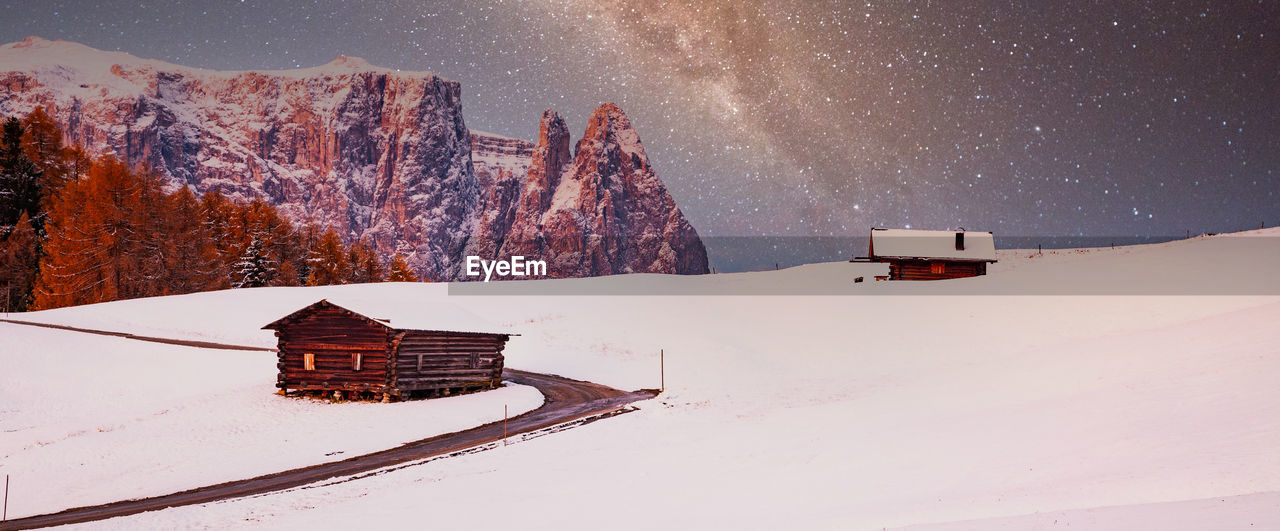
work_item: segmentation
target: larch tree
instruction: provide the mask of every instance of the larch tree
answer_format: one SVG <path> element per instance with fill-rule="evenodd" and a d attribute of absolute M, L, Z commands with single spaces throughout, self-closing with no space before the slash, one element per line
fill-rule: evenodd
<path fill-rule="evenodd" d="M 243 250 L 236 221 L 237 206 L 216 189 L 205 192 L 200 198 L 201 219 L 206 231 L 214 237 L 214 249 L 217 256 L 214 267 L 214 274 L 222 280 L 222 287 L 230 287 L 235 283 L 234 266 Z"/>
<path fill-rule="evenodd" d="M 39 238 L 25 211 L 18 220 L 13 229 L 7 236 L 0 234 L 0 287 L 3 291 L 0 302 L 6 312 L 20 312 L 29 309 L 32 299 L 32 293 L 37 274 L 40 248 Z"/>
<path fill-rule="evenodd" d="M 133 224 L 132 233 L 128 235 L 132 245 L 131 258 L 118 266 L 127 273 L 122 279 L 122 298 L 133 298 L 177 294 L 171 278 L 177 271 L 171 267 L 171 253 L 174 243 L 168 231 L 174 227 L 167 196 L 163 193 L 163 179 L 145 166 L 130 172 L 134 177 L 134 193 L 131 201 L 126 202 L 126 215 Z"/>
<path fill-rule="evenodd" d="M 24 153 L 36 166 L 40 171 L 40 186 L 44 202 L 43 206 L 46 211 L 49 207 L 53 197 L 57 195 L 74 171 L 79 171 L 80 158 L 84 154 L 75 148 L 63 147 L 63 134 L 54 120 L 42 106 L 38 106 L 22 120 L 23 131 L 22 146 Z"/>
<path fill-rule="evenodd" d="M 339 237 L 334 230 L 330 229 L 321 235 L 309 254 L 308 261 L 311 269 L 306 284 L 313 286 L 324 285 L 345 284 L 350 275 L 350 265 L 347 254 Z"/>
<path fill-rule="evenodd" d="M 383 281 L 383 266 L 374 249 L 362 239 L 352 244 L 349 250 L 348 259 L 350 266 L 350 275 L 348 279 L 350 283 L 374 283 Z"/>
<path fill-rule="evenodd" d="M 417 282 L 418 280 L 416 276 L 411 269 L 403 256 L 396 252 L 391 261 L 387 281 L 392 282 Z"/>
<path fill-rule="evenodd" d="M 93 164 L 84 179 L 69 183 L 55 199 L 49 213 L 48 233 L 34 295 L 34 308 L 44 309 L 120 299 L 137 291 L 128 286 L 133 280 L 134 271 L 133 258 L 138 250 L 139 219 L 136 196 L 142 184 L 124 163 L 113 157 L 106 157 Z"/>
<path fill-rule="evenodd" d="M 22 120 L 6 120 L 0 133 L 0 249 L 0 289 L 8 288 L 10 307 L 49 308 L 127 298 L 183 293 L 252 285 L 297 285 L 306 282 L 329 284 L 344 283 L 356 276 L 381 278 L 381 264 L 370 248 L 351 253 L 333 232 L 319 238 L 310 224 L 298 230 L 273 206 L 260 200 L 239 204 L 211 189 L 198 198 L 193 189 L 184 187 L 166 194 L 162 176 L 145 168 L 132 169 L 113 156 L 91 161 L 79 147 L 65 147 L 55 121 L 39 107 Z"/>
<path fill-rule="evenodd" d="M 211 232 L 203 216 L 203 211 L 199 201 L 190 189 L 183 187 L 166 198 L 168 216 L 163 231 L 170 241 L 170 248 L 166 256 L 168 290 L 172 293 L 186 293 L 227 288 L 229 284 L 219 271 L 220 260 L 216 246 L 217 236 Z"/>

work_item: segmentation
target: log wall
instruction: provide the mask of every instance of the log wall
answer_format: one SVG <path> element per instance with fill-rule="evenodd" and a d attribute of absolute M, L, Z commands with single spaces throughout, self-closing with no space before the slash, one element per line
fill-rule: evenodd
<path fill-rule="evenodd" d="M 890 280 L 938 280 L 986 275 L 986 262 L 945 261 L 904 260 L 891 260 L 889 275 Z M 942 263 L 944 270 L 940 273 L 933 273 L 934 263 Z"/>
<path fill-rule="evenodd" d="M 338 308 L 322 308 L 278 328 L 276 334 L 279 340 L 277 388 L 294 390 L 339 390 L 384 392 L 389 390 L 392 380 L 388 368 L 389 352 L 393 352 L 394 335 L 387 328 L 354 316 Z M 314 370 L 307 370 L 304 362 L 306 353 L 314 354 Z M 362 355 L 360 371 L 355 369 L 351 358 L 356 352 Z"/>
<path fill-rule="evenodd" d="M 500 384 L 504 360 L 502 353 L 508 337 L 504 335 L 439 332 L 407 331 L 400 339 L 393 369 L 395 390 L 402 392 L 441 389 L 477 387 L 495 387 Z"/>

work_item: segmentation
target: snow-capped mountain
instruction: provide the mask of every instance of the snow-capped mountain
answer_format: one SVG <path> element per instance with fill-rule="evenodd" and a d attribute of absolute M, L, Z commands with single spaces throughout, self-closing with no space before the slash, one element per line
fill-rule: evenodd
<path fill-rule="evenodd" d="M 0 115 L 23 115 L 42 104 L 62 126 L 66 138 L 97 154 L 113 153 L 134 165 L 148 164 L 174 187 L 189 186 L 199 193 L 216 189 L 237 200 L 262 199 L 278 206 L 289 218 L 335 227 L 346 239 L 367 238 L 383 253 L 402 252 L 418 272 L 431 279 L 459 279 L 465 254 L 502 258 L 512 225 L 547 254 L 551 276 L 581 276 L 633 272 L 700 273 L 707 271 L 706 250 L 648 164 L 637 136 L 620 109 L 608 103 L 597 111 L 571 165 L 564 168 L 564 190 L 530 185 L 529 180 L 545 179 L 536 155 L 545 145 L 469 131 L 462 116 L 461 85 L 428 72 L 408 72 L 376 67 L 358 58 L 342 57 L 319 67 L 274 71 L 212 71 L 89 48 L 81 44 L 32 37 L 0 47 Z M 540 213 L 519 207 L 539 205 Z M 536 202 L 524 195 L 537 192 Z"/>

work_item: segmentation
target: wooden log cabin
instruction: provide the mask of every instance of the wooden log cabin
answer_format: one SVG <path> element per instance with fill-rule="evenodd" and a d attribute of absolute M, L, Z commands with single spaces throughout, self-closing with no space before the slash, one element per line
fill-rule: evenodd
<path fill-rule="evenodd" d="M 996 262 L 994 239 L 992 232 L 920 230 L 872 228 L 869 246 L 869 259 L 874 262 L 887 262 L 889 266 L 889 280 L 940 280 L 985 275 L 988 263 Z"/>
<path fill-rule="evenodd" d="M 356 312 L 347 301 L 341 306 L 327 300 L 322 300 L 262 327 L 275 331 L 278 341 L 278 387 L 282 393 L 296 391 L 330 393 L 336 391 L 336 396 L 379 398 L 385 401 L 495 388 L 500 385 L 504 362 L 503 349 L 511 334 L 480 330 L 493 327 L 459 309 L 433 305 L 430 311 L 424 310 L 393 317 L 370 312 Z"/>

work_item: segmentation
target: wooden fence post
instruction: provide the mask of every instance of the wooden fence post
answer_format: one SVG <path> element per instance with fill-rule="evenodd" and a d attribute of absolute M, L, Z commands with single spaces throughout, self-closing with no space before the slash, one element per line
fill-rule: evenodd
<path fill-rule="evenodd" d="M 507 446 L 507 435 L 508 431 L 507 428 L 508 410 L 508 406 L 504 403 L 504 409 L 503 432 L 503 446 Z"/>
<path fill-rule="evenodd" d="M 3 513 L 0 517 L 0 522 L 7 521 L 7 502 L 9 487 L 9 474 L 6 474 L 5 483 L 5 487 L 3 507 Z"/>

